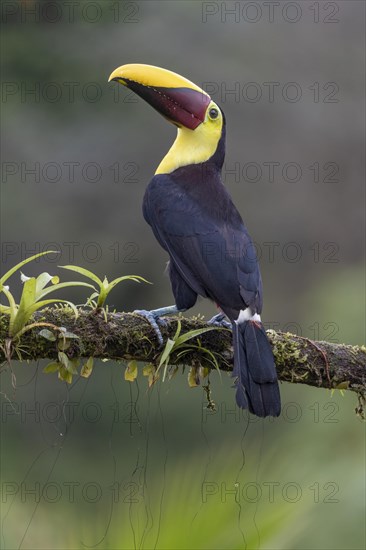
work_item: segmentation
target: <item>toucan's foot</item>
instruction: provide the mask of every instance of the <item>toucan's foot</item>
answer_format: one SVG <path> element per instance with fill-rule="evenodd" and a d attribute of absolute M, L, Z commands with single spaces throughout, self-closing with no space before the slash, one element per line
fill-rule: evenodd
<path fill-rule="evenodd" d="M 210 319 L 207 323 L 207 324 L 216 326 L 230 329 L 232 328 L 232 324 L 228 321 L 226 319 L 226 315 L 223 313 L 219 313 Z"/>
<path fill-rule="evenodd" d="M 154 310 L 136 310 L 132 313 L 134 313 L 144 317 L 150 324 L 154 330 L 158 339 L 160 346 L 164 345 L 163 344 L 163 339 L 159 325 L 166 326 L 167 322 L 160 316 L 179 312 L 176 306 L 171 306 L 167 307 Z"/>
<path fill-rule="evenodd" d="M 146 310 L 135 310 L 133 313 L 137 314 L 145 318 L 150 324 L 154 330 L 159 342 L 160 346 L 164 345 L 163 344 L 163 339 L 159 325 L 159 324 L 163 326 L 167 324 L 165 320 L 160 318 L 159 315 L 155 314 L 154 310 L 150 311 Z"/>

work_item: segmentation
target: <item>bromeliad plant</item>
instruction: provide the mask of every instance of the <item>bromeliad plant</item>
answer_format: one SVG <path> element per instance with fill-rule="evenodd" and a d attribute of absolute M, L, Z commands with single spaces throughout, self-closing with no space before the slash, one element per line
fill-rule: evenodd
<path fill-rule="evenodd" d="M 38 277 L 28 277 L 21 273 L 21 279 L 23 286 L 19 306 L 16 302 L 14 297 L 9 288 L 5 283 L 10 277 L 28 263 L 44 255 L 57 252 L 55 251 L 46 251 L 27 258 L 13 267 L 0 278 L 0 293 L 4 294 L 8 301 L 8 305 L 0 304 L 0 313 L 10 315 L 9 328 L 9 337 L 16 340 L 25 332 L 37 326 L 45 325 L 45 323 L 37 323 L 27 324 L 33 314 L 38 310 L 50 304 L 61 303 L 67 304 L 74 312 L 76 318 L 78 314 L 76 306 L 70 301 L 56 298 L 50 299 L 43 299 L 48 295 L 54 292 L 68 287 L 81 286 L 90 288 L 95 292 L 87 299 L 89 303 L 100 309 L 104 306 L 109 293 L 118 284 L 126 280 L 132 280 L 136 282 L 148 282 L 142 277 L 135 275 L 118 277 L 109 283 L 106 276 L 103 281 L 92 272 L 82 267 L 71 265 L 59 266 L 87 277 L 100 288 L 98 289 L 91 283 L 76 281 L 59 283 L 59 276 L 53 276 L 46 272 L 41 273 Z"/>
<path fill-rule="evenodd" d="M 8 336 L 13 340 L 17 339 L 27 331 L 37 326 L 44 326 L 49 324 L 39 322 L 28 324 L 31 317 L 35 312 L 48 305 L 58 303 L 65 303 L 72 309 L 77 317 L 77 311 L 76 307 L 72 302 L 65 300 L 56 298 L 50 299 L 44 299 L 47 295 L 64 288 L 76 286 L 82 286 L 95 289 L 91 284 L 75 281 L 60 283 L 58 276 L 53 276 L 46 272 L 41 273 L 38 277 L 28 277 L 21 273 L 21 280 L 23 283 L 23 288 L 19 303 L 17 304 L 14 297 L 9 288 L 5 283 L 14 273 L 18 271 L 26 264 L 46 254 L 55 253 L 55 251 L 47 251 L 34 255 L 19 263 L 11 269 L 0 278 L 0 293 L 3 293 L 7 299 L 9 305 L 0 304 L 0 312 L 10 316 Z"/>
<path fill-rule="evenodd" d="M 172 339 L 168 338 L 165 348 L 160 357 L 159 363 L 157 369 L 157 373 L 163 368 L 163 381 L 165 380 L 170 358 L 173 352 L 176 353 L 178 358 L 181 359 L 193 350 L 198 350 L 202 353 L 206 353 L 208 356 L 208 360 L 218 371 L 220 373 L 218 362 L 214 354 L 208 349 L 203 347 L 199 344 L 185 344 L 190 340 L 197 337 L 206 332 L 213 330 L 227 330 L 225 329 L 214 326 L 207 328 L 192 330 L 181 335 L 181 323 L 178 318 L 176 332 Z"/>
<path fill-rule="evenodd" d="M 28 263 L 44 255 L 58 252 L 49 250 L 32 256 L 15 265 L 0 278 L 0 294 L 4 293 L 9 305 L 0 304 L 0 313 L 9 316 L 8 337 L 5 341 L 5 354 L 9 362 L 14 348 L 19 353 L 19 338 L 26 332 L 37 327 L 43 327 L 38 335 L 57 344 L 58 360 L 46 365 L 44 372 L 58 372 L 60 378 L 68 383 L 72 383 L 72 376 L 77 373 L 77 368 L 80 363 L 79 358 L 70 359 L 65 352 L 73 339 L 78 339 L 77 335 L 69 332 L 63 327 L 59 327 L 50 323 L 42 322 L 30 322 L 32 315 L 39 310 L 51 304 L 66 304 L 74 312 L 75 318 L 79 317 L 76 305 L 67 300 L 56 298 L 44 298 L 54 292 L 69 287 L 81 286 L 94 290 L 93 294 L 87 299 L 87 304 L 98 309 L 103 309 L 109 293 L 117 284 L 126 280 L 132 280 L 136 282 L 149 282 L 137 275 L 119 277 L 109 283 L 106 277 L 102 280 L 92 272 L 82 267 L 70 265 L 61 267 L 88 277 L 96 285 L 86 282 L 74 281 L 59 283 L 59 277 L 45 272 L 36 277 L 28 277 L 21 272 L 21 279 L 23 286 L 19 304 L 11 292 L 9 286 L 4 285 L 12 275 L 23 268 Z M 81 370 L 80 375 L 84 377 L 89 377 L 93 367 L 93 358 L 90 357 Z"/>
<path fill-rule="evenodd" d="M 90 279 L 99 287 L 99 292 L 93 287 L 96 292 L 91 295 L 88 301 L 97 308 L 103 308 L 109 293 L 113 288 L 121 282 L 128 280 L 131 280 L 135 282 L 143 282 L 151 284 L 151 283 L 142 277 L 135 275 L 122 276 L 117 278 L 110 282 L 109 283 L 107 277 L 104 277 L 103 282 L 99 277 L 89 270 L 78 266 L 70 265 L 63 265 L 65 266 L 60 266 L 61 268 L 76 272 Z"/>

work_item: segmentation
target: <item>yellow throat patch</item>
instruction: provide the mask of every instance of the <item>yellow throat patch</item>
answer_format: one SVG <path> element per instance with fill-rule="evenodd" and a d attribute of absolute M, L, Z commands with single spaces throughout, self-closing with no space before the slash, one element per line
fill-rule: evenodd
<path fill-rule="evenodd" d="M 223 120 L 222 114 L 218 106 L 212 101 L 208 106 L 206 112 L 205 119 L 194 131 L 183 127 L 178 128 L 177 136 L 172 146 L 157 168 L 155 174 L 165 174 L 170 173 L 180 167 L 204 162 L 210 159 L 214 154 L 222 134 Z M 209 114 L 213 110 L 217 110 L 218 115 L 215 119 Z"/>

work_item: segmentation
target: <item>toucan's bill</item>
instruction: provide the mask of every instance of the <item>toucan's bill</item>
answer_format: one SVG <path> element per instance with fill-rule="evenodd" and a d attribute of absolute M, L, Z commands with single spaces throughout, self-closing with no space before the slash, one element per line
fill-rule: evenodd
<path fill-rule="evenodd" d="M 211 102 L 210 96 L 203 90 L 187 79 L 171 71 L 150 65 L 140 64 L 127 64 L 115 69 L 109 77 L 109 81 L 116 81 L 126 86 L 146 101 L 161 114 L 174 124 L 193 130 L 197 128 L 205 119 L 207 108 Z"/>

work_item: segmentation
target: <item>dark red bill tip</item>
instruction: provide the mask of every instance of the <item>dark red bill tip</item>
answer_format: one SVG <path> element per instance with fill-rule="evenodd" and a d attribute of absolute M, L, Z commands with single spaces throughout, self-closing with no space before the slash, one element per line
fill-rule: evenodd
<path fill-rule="evenodd" d="M 128 79 L 123 78 L 127 86 L 138 95 L 147 102 L 162 115 L 177 124 L 193 130 L 203 122 L 207 108 L 211 100 L 209 96 L 198 91 L 188 88 L 176 88 L 150 87 Z"/>

